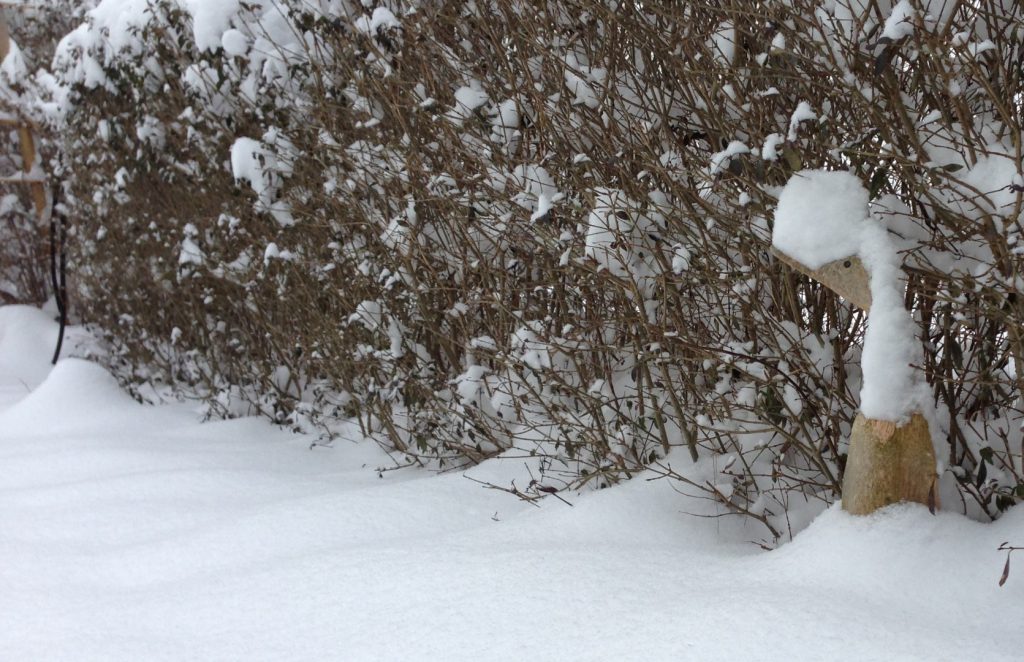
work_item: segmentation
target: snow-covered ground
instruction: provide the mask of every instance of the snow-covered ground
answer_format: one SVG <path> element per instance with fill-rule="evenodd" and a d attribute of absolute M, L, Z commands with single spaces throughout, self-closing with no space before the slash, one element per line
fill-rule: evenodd
<path fill-rule="evenodd" d="M 29 307 L 0 307 L 0 661 L 98 660 L 1021 660 L 1024 654 L 1024 565 L 1000 588 L 997 583 L 1006 556 L 996 549 L 1003 540 L 1024 545 L 1024 508 L 988 525 L 910 505 L 858 520 L 832 508 L 777 551 L 764 552 L 746 541 L 762 535 L 734 519 L 697 518 L 682 513 L 692 507 L 668 482 L 638 479 L 613 489 L 567 496 L 573 507 L 549 498 L 537 508 L 457 475 L 413 470 L 376 472 L 391 461 L 373 444 L 340 441 L 327 449 L 253 419 L 201 424 L 190 406 L 145 407 L 124 395 L 102 367 L 68 358 L 49 371 L 48 361 L 56 328 L 47 315 Z M 500 480 L 506 467 L 495 460 L 473 470 L 480 480 Z"/>

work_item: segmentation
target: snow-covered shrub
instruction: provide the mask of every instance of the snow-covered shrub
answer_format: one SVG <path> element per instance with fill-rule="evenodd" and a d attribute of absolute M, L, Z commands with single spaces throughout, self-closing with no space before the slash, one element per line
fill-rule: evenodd
<path fill-rule="evenodd" d="M 0 115 L 5 121 L 0 130 L 0 177 L 18 177 L 25 169 L 23 137 L 17 124 L 44 128 L 30 131 L 34 156 L 32 177 L 42 177 L 48 170 L 47 161 L 55 152 L 50 133 L 46 129 L 50 116 L 41 99 L 49 96 L 52 88 L 52 77 L 47 71 L 58 40 L 82 20 L 87 3 L 67 1 L 59 3 L 45 2 L 7 6 L 3 12 L 9 39 L 9 51 L 0 66 Z M 42 303 L 50 295 L 47 228 L 41 224 L 28 187 L 6 182 L 0 195 L 0 301 Z"/>
<path fill-rule="evenodd" d="M 501 453 L 534 457 L 550 484 L 605 486 L 649 466 L 731 511 L 756 518 L 776 537 L 839 495 L 851 422 L 858 406 L 864 314 L 777 261 L 769 252 L 773 214 L 781 188 L 801 169 L 850 170 L 870 191 L 871 209 L 898 241 L 907 281 L 906 299 L 923 343 L 923 371 L 934 391 L 946 474 L 945 505 L 995 515 L 1021 496 L 1020 366 L 1022 306 L 1017 293 L 1021 207 L 1021 8 L 1017 2 L 748 2 L 624 4 L 599 0 L 459 2 L 270 0 L 251 3 L 106 0 L 64 41 L 54 64 L 69 90 L 66 155 L 79 224 L 81 295 L 133 367 L 199 386 L 214 408 L 230 414 L 241 400 L 297 426 L 350 414 L 412 460 L 456 466 Z"/>

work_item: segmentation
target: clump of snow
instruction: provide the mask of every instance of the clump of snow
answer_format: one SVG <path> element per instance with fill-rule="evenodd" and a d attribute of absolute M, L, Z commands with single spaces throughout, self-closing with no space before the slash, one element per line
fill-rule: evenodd
<path fill-rule="evenodd" d="M 477 109 L 487 104 L 489 97 L 486 91 L 481 88 L 477 82 L 471 85 L 459 87 L 454 93 L 455 105 L 448 113 L 448 118 L 456 124 L 460 124 L 470 117 Z"/>
<path fill-rule="evenodd" d="M 776 133 L 772 133 L 766 137 L 762 147 L 761 154 L 762 159 L 768 161 L 774 161 L 778 159 L 778 147 L 785 142 L 785 138 L 782 134 Z"/>
<path fill-rule="evenodd" d="M 566 68 L 564 72 L 565 85 L 573 95 L 573 104 L 585 106 L 594 109 L 598 108 L 600 104 L 600 95 L 599 90 L 603 87 L 607 74 L 607 69 L 599 67 L 588 67 L 575 53 L 570 53 L 565 56 Z"/>
<path fill-rule="evenodd" d="M 779 198 L 772 238 L 773 243 L 779 250 L 815 270 L 830 262 L 858 254 L 861 244 L 862 234 L 868 215 L 869 194 L 859 179 L 851 173 L 842 171 L 803 170 L 797 173 L 788 181 Z"/>
<path fill-rule="evenodd" d="M 293 252 L 285 249 L 281 249 L 276 243 L 270 241 L 264 250 L 264 264 L 267 265 L 273 260 L 292 261 L 297 257 Z"/>
<path fill-rule="evenodd" d="M 249 40 L 242 32 L 236 29 L 229 29 L 222 34 L 221 43 L 224 50 L 228 55 L 235 56 L 243 56 L 249 51 Z"/>
<path fill-rule="evenodd" d="M 392 11 L 385 7 L 376 7 L 370 16 L 361 16 L 357 18 L 354 24 L 357 30 L 366 34 L 375 34 L 381 31 L 400 28 L 401 24 Z"/>
<path fill-rule="evenodd" d="M 594 259 L 601 267 L 609 269 L 613 273 L 620 276 L 628 276 L 630 259 L 627 248 L 622 246 L 624 237 L 628 238 L 632 234 L 634 223 L 633 217 L 635 211 L 623 192 L 615 189 L 597 188 L 593 210 L 589 214 L 585 239 L 585 255 Z"/>
<path fill-rule="evenodd" d="M 383 328 L 384 316 L 384 312 L 382 304 L 377 301 L 364 300 L 358 305 L 354 313 L 349 316 L 348 322 L 353 323 L 357 322 L 361 324 L 370 331 L 378 331 Z"/>
<path fill-rule="evenodd" d="M 563 198 L 558 190 L 552 177 L 546 169 L 540 166 L 530 165 L 522 165 L 516 167 L 508 179 L 509 183 L 522 190 L 511 199 L 518 205 L 532 211 L 530 221 L 534 222 L 546 216 L 554 204 Z"/>
<path fill-rule="evenodd" d="M 240 137 L 233 143 L 230 156 L 232 172 L 235 179 L 247 181 L 258 197 L 261 208 L 270 214 L 283 226 L 293 225 L 294 220 L 286 203 L 276 199 L 278 173 L 287 168 L 281 165 L 277 152 L 272 151 L 259 141 L 246 137 Z M 273 130 L 270 130 L 267 137 L 272 137 Z"/>
<path fill-rule="evenodd" d="M 986 52 L 997 49 L 996 45 L 990 40 L 986 39 L 980 42 L 969 44 L 967 48 L 968 53 L 974 57 Z"/>
<path fill-rule="evenodd" d="M 673 249 L 672 258 L 672 272 L 677 275 L 681 274 L 689 268 L 691 261 L 691 254 L 688 248 L 678 243 Z"/>
<path fill-rule="evenodd" d="M 179 258 L 179 266 L 193 265 L 200 266 L 203 264 L 205 257 L 196 240 L 198 236 L 198 230 L 194 224 L 188 223 L 185 227 L 183 232 L 184 236 L 180 245 Z"/>
<path fill-rule="evenodd" d="M 17 44 L 12 40 L 8 40 L 8 53 L 0 64 L 0 72 L 10 81 L 16 81 L 28 74 L 28 69 L 21 51 Z"/>
<path fill-rule="evenodd" d="M 797 133 L 800 123 L 806 121 L 812 121 L 818 118 L 807 101 L 800 101 L 791 116 L 787 138 L 791 142 L 797 140 Z"/>
<path fill-rule="evenodd" d="M 542 325 L 538 322 L 534 321 L 516 330 L 510 338 L 510 345 L 513 350 L 518 352 L 518 357 L 520 361 L 530 368 L 536 371 L 541 371 L 552 367 L 548 344 L 539 339 L 538 332 Z"/>
<path fill-rule="evenodd" d="M 521 120 L 515 100 L 507 99 L 497 104 L 495 116 L 492 120 L 492 132 L 491 137 L 493 141 L 508 146 L 511 151 L 518 133 Z"/>
<path fill-rule="evenodd" d="M 243 137 L 236 140 L 231 149 L 231 163 L 233 176 L 237 179 L 243 179 L 249 181 L 254 187 L 262 186 L 263 178 L 263 167 L 259 160 L 265 153 L 263 146 L 256 140 Z"/>
<path fill-rule="evenodd" d="M 222 45 L 222 36 L 230 26 L 232 18 L 238 13 L 241 6 L 240 0 L 185 0 L 186 5 L 192 17 L 193 29 L 196 46 L 201 50 L 214 50 Z"/>
<path fill-rule="evenodd" d="M 6 305 L 0 307 L 0 379 L 0 397 L 24 396 L 44 380 L 50 369 L 49 362 L 41 358 L 51 354 L 56 343 L 57 332 L 52 319 L 39 309 L 27 306 Z"/>
<path fill-rule="evenodd" d="M 985 150 L 980 150 L 975 163 L 964 173 L 958 173 L 958 178 L 962 184 L 953 184 L 962 192 L 963 200 L 954 206 L 959 212 L 975 217 L 990 213 L 1010 218 L 1017 202 L 1018 194 L 1013 184 L 1019 175 L 1020 164 L 1009 147 L 998 143 L 985 145 Z"/>
<path fill-rule="evenodd" d="M 709 169 L 711 175 L 719 174 L 723 170 L 728 167 L 733 157 L 738 155 L 750 153 L 749 147 L 741 141 L 734 140 L 729 143 L 725 150 L 716 153 L 712 155 Z"/>
<path fill-rule="evenodd" d="M 885 22 L 882 37 L 895 41 L 903 38 L 912 35 L 914 31 L 914 21 L 916 13 L 912 5 L 909 0 L 902 0 L 894 6 L 891 13 Z"/>
<path fill-rule="evenodd" d="M 104 34 L 110 45 L 112 51 L 117 52 L 127 49 L 138 50 L 139 29 L 152 17 L 151 0 L 102 0 L 88 13 L 93 25 L 93 29 L 78 30 L 79 36 Z M 181 0 L 181 4 L 191 17 L 195 44 L 201 50 L 208 51 L 222 47 L 222 36 L 230 28 L 232 19 L 238 14 L 241 7 L 241 0 Z"/>

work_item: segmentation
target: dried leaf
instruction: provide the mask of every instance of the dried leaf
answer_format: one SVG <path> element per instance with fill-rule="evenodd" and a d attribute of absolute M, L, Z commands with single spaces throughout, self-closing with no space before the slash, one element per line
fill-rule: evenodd
<path fill-rule="evenodd" d="M 998 585 L 1002 587 L 1007 581 L 1010 569 L 1010 555 L 1008 554 Z"/>
<path fill-rule="evenodd" d="M 794 171 L 797 171 L 801 169 L 803 165 L 801 156 L 799 152 L 788 145 L 783 148 L 782 153 L 785 160 L 790 169 Z"/>

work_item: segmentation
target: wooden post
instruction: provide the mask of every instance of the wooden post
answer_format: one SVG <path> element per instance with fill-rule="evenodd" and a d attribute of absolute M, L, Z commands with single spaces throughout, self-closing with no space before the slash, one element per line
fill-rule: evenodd
<path fill-rule="evenodd" d="M 921 414 L 917 413 L 904 425 L 898 426 L 891 422 L 865 418 L 859 413 L 854 422 L 843 484 L 842 504 L 844 509 L 853 514 L 868 514 L 882 507 L 902 501 L 909 501 L 924 504 L 933 509 L 938 508 L 936 461 L 928 424 Z"/>
<path fill-rule="evenodd" d="M 23 178 L 30 188 L 37 217 L 41 222 L 46 220 L 47 204 L 47 198 L 44 183 L 41 178 L 32 176 L 37 159 L 37 155 L 33 133 L 33 128 L 30 123 L 5 118 L 1 125 L 17 129 L 20 149 L 23 165 Z M 0 61 L 7 57 L 11 49 L 9 28 L 4 13 L 0 9 Z"/>
<path fill-rule="evenodd" d="M 41 172 L 39 155 L 36 146 L 35 133 L 37 128 L 31 121 L 12 115 L 2 114 L 0 118 L 0 128 L 16 132 L 22 163 L 21 173 L 0 176 L 0 184 L 28 186 L 40 231 L 44 232 L 50 217 L 46 178 Z M 2 8 L 0 8 L 0 62 L 11 53 L 11 45 L 9 28 Z M 55 296 L 60 297 L 60 293 L 55 292 Z"/>
<path fill-rule="evenodd" d="M 842 488 L 842 505 L 844 510 L 857 515 L 869 514 L 882 507 L 902 501 L 922 503 L 934 509 L 939 507 L 937 487 L 936 459 L 927 421 L 920 413 L 915 413 L 907 423 L 898 426 L 895 422 L 867 418 L 858 412 L 852 430 Z M 863 310 L 870 311 L 871 301 L 870 278 L 860 259 L 853 256 L 829 263 L 815 270 L 772 247 L 772 254 L 798 271 L 824 285 Z"/>
<path fill-rule="evenodd" d="M 9 29 L 3 11 L 0 9 L 0 61 L 6 58 L 10 50 L 10 40 Z"/>

